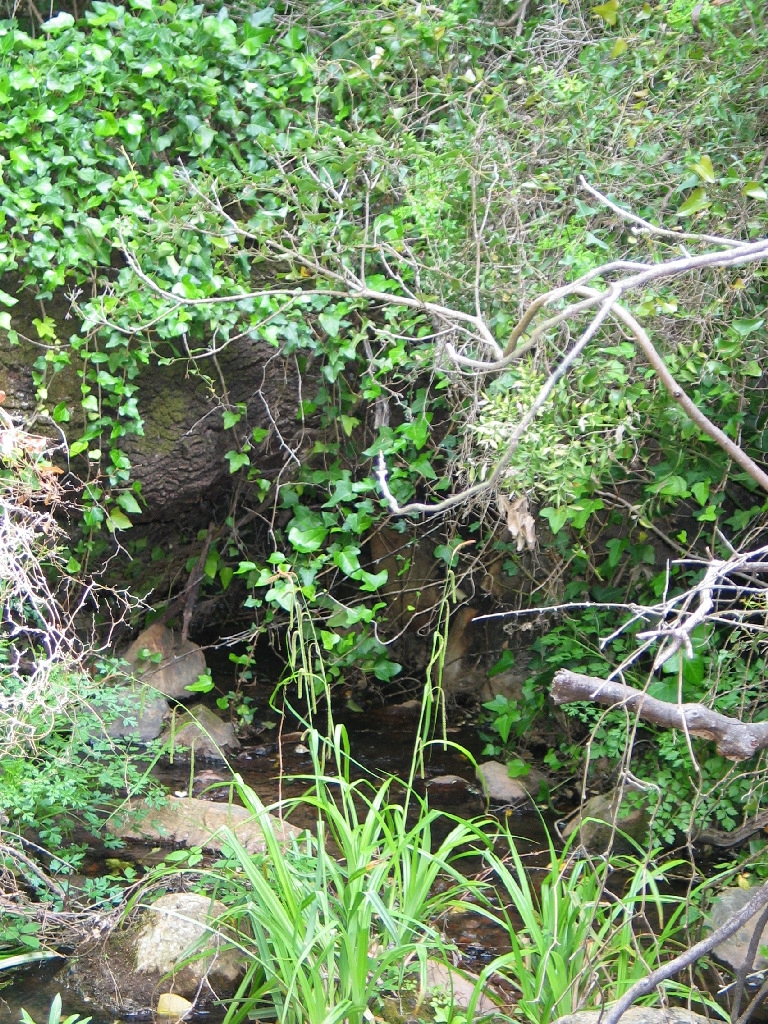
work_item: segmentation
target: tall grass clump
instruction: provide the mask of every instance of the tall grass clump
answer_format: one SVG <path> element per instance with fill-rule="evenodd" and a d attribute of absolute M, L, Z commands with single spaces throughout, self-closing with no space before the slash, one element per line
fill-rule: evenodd
<path fill-rule="evenodd" d="M 266 855 L 251 856 L 232 833 L 227 834 L 228 859 L 207 877 L 217 896 L 230 904 L 248 969 L 238 992 L 229 1005 L 224 1024 L 240 1024 L 245 1020 L 277 1018 L 280 1024 L 362 1024 L 387 995 L 396 996 L 409 986 L 415 991 L 425 984 L 429 958 L 447 962 L 448 952 L 437 922 L 446 911 L 466 908 L 469 894 L 480 895 L 484 885 L 466 878 L 459 869 L 460 859 L 490 841 L 477 824 L 450 819 L 447 836 L 435 836 L 436 819 L 444 817 L 421 802 L 413 823 L 393 792 L 393 778 L 377 784 L 349 780 L 343 730 L 336 730 L 337 775 L 316 772 L 309 792 L 295 802 L 313 807 L 317 814 L 316 832 L 284 848 L 275 832 L 274 820 L 253 790 L 236 777 L 237 790 L 264 832 Z M 311 739 L 316 766 L 322 743 L 316 733 Z M 438 890 L 435 885 L 439 875 L 449 881 Z"/>
<path fill-rule="evenodd" d="M 483 975 L 499 974 L 510 981 L 516 991 L 516 1017 L 534 1024 L 544 1024 L 579 1010 L 602 1007 L 615 1001 L 637 982 L 685 947 L 689 905 L 685 897 L 663 892 L 666 876 L 684 863 L 673 859 L 657 865 L 650 856 L 579 859 L 569 843 L 560 854 L 549 837 L 549 862 L 538 885 L 534 884 L 535 870 L 525 866 L 510 833 L 505 834 L 506 854 L 490 851 L 484 854 L 493 870 L 501 901 L 507 908 L 497 920 L 506 927 L 511 949 L 487 967 Z M 680 982 L 667 982 L 665 994 L 704 1004 L 719 1017 L 723 1012 L 708 995 Z M 612 887 L 624 889 L 620 895 L 608 885 L 610 875 L 616 880 Z M 655 1003 L 659 997 L 654 993 L 641 1001 Z"/>

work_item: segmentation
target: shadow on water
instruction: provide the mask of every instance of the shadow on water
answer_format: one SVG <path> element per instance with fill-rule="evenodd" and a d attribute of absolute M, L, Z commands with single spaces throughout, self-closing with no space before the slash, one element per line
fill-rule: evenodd
<path fill-rule="evenodd" d="M 339 716 L 350 736 L 353 778 L 369 777 L 375 782 L 390 777 L 408 779 L 418 721 L 418 708 L 409 712 L 388 708 L 364 714 Z M 449 745 L 432 744 L 425 759 L 425 776 L 414 785 L 419 794 L 428 796 L 429 804 L 451 816 L 473 818 L 484 811 L 484 802 L 476 783 L 472 757 L 478 753 L 476 730 L 469 728 L 452 731 Z M 281 745 L 274 740 L 244 748 L 230 765 L 267 805 L 297 797 L 307 791 L 313 763 L 299 732 L 286 735 Z M 14 971 L 11 983 L 0 989 L 0 1024 L 18 1024 L 23 1006 L 37 1024 L 47 1024 L 50 1003 L 58 991 L 62 996 L 64 1018 L 70 1014 L 91 1015 L 92 1024 L 114 1024 L 116 1017 L 80 1000 L 67 985 L 68 961 L 61 959 Z M 446 937 L 460 948 L 467 968 L 477 970 L 496 955 L 507 951 L 506 936 L 477 914 L 458 915 L 445 923 Z M 200 794 L 199 777 L 208 774 L 211 786 L 202 796 L 213 798 L 231 798 L 231 787 L 216 782 L 216 775 L 226 779 L 226 770 L 209 762 L 194 766 L 179 761 L 158 766 L 156 776 L 172 793 L 187 794 L 196 782 L 195 796 Z M 544 825 L 537 811 L 516 810 L 507 821 L 522 854 L 534 857 L 546 847 Z M 119 855 L 146 866 L 159 862 L 167 851 L 131 843 Z M 292 813 L 289 820 L 300 827 L 311 827 L 315 818 L 308 807 Z M 106 873 L 105 857 L 114 857 L 114 851 L 94 851 L 90 865 L 91 871 Z M 217 1024 L 222 1014 L 198 1013 L 192 1020 Z M 469 858 L 466 863 L 467 873 L 479 870 L 481 862 Z M 446 834 L 452 825 L 449 817 L 445 825 Z M 435 841 L 442 839 L 436 826 Z M 469 757 L 456 748 L 467 749 Z M 454 776 L 455 784 L 444 782 Z"/>

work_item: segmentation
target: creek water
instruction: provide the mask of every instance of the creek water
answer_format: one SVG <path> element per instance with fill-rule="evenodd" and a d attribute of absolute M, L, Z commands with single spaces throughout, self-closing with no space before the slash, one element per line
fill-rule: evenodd
<path fill-rule="evenodd" d="M 403 780 L 409 776 L 419 712 L 413 705 L 340 716 L 349 734 L 355 774 L 381 779 L 392 775 Z M 67 984 L 68 961 L 62 959 L 11 971 L 0 993 L 0 1024 L 19 1024 L 22 1006 L 37 1024 L 47 1024 L 50 1004 L 55 995 L 61 992 L 64 1014 L 90 1016 L 93 1024 L 114 1024 L 115 1016 L 91 1005 L 84 1004 Z M 295 738 L 279 746 L 273 741 L 246 747 L 231 765 L 267 804 L 302 794 L 308 786 L 301 778 L 312 770 L 312 761 L 303 744 Z M 447 749 L 438 743 L 430 748 L 425 763 L 425 778 L 416 786 L 429 793 L 430 805 L 463 817 L 475 817 L 482 809 L 482 800 L 477 792 L 460 784 L 431 786 L 432 780 L 454 776 L 474 784 L 474 770 L 471 760 L 461 753 L 460 747 L 477 756 L 479 745 L 475 728 L 467 727 L 452 731 Z M 478 967 L 505 949 L 502 934 L 477 915 L 465 915 L 447 923 L 446 934 L 463 951 L 468 968 Z M 542 819 L 532 810 L 516 812 L 510 823 L 514 834 L 522 838 L 524 848 L 531 852 L 545 847 Z M 179 763 L 159 765 L 156 774 L 172 793 L 190 789 L 190 765 Z M 117 855 L 146 866 L 162 858 L 163 853 L 132 843 Z M 94 851 L 87 870 L 106 873 L 105 857 L 116 857 L 114 851 Z M 214 1024 L 221 1019 L 215 1012 L 195 1015 L 194 1020 Z M 312 825 L 308 811 L 306 820 L 293 816 L 289 819 L 299 826 Z M 195 766 L 195 770 L 217 768 L 210 763 Z"/>

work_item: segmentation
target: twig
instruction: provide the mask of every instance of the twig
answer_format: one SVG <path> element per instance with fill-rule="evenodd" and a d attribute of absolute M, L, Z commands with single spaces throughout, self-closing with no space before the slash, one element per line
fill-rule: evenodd
<path fill-rule="evenodd" d="M 652 972 L 645 978 L 636 983 L 614 1004 L 606 1012 L 600 1024 L 616 1024 L 637 999 L 651 993 L 655 987 L 691 965 L 737 931 L 768 904 L 768 882 L 765 882 L 755 893 L 746 905 L 727 922 L 680 955 Z"/>
<path fill-rule="evenodd" d="M 637 215 L 623 209 L 594 187 L 587 182 L 583 175 L 579 175 L 579 181 L 582 187 L 596 198 L 603 204 L 618 214 L 622 219 L 638 225 L 645 232 L 659 236 L 689 241 L 704 241 L 722 245 L 732 248 L 739 246 L 741 242 L 719 236 L 678 231 L 662 228 L 647 221 Z"/>

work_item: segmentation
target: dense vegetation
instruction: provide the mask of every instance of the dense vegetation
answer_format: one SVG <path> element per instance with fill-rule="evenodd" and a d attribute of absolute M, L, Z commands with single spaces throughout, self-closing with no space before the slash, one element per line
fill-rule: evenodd
<path fill-rule="evenodd" d="M 551 378 L 595 311 L 554 297 L 548 314 L 517 328 L 533 299 L 593 271 L 592 288 L 611 285 L 610 261 L 651 265 L 768 235 L 768 188 L 765 168 L 768 24 L 761 0 L 511 4 L 486 0 L 280 3 L 223 7 L 137 0 L 122 6 L 94 0 L 80 18 L 62 12 L 0 21 L 0 289 L 2 346 L 31 355 L 36 407 L 24 426 L 61 440 L 59 452 L 42 456 L 32 437 L 5 423 L 3 482 L 9 510 L 2 551 L 8 610 L 2 648 L 4 812 L 18 830 L 33 825 L 44 842 L 58 843 L 65 812 L 98 827 L 92 807 L 112 790 L 144 790 L 154 752 L 127 769 L 89 734 L 88 701 L 114 665 L 103 649 L 115 620 L 138 624 L 181 539 L 194 567 L 209 522 L 188 517 L 170 541 L 141 523 L 145 501 L 131 461 L 143 449 L 148 381 L 179 367 L 198 380 L 231 441 L 226 457 L 232 487 L 221 490 L 205 552 L 202 594 L 239 622 L 250 653 L 237 655 L 246 681 L 257 642 L 268 635 L 285 654 L 287 679 L 314 698 L 354 681 L 388 694 L 422 687 L 427 661 L 391 639 L 410 625 L 436 632 L 432 665 L 444 659 L 448 616 L 461 602 L 501 618 L 483 658 L 503 671 L 527 645 L 530 669 L 519 696 L 496 696 L 484 709 L 487 750 L 508 759 L 531 743 L 553 773 L 582 772 L 586 750 L 604 774 L 628 769 L 653 793 L 655 838 L 669 844 L 706 824 L 730 831 L 765 806 L 762 755 L 733 766 L 704 739 L 637 726 L 625 714 L 576 703 L 555 716 L 546 700 L 554 672 L 562 667 L 602 677 L 611 673 L 665 701 L 699 701 L 746 722 L 768 718 L 763 680 L 765 591 L 759 581 L 726 589 L 684 649 L 653 672 L 654 647 L 636 635 L 677 615 L 676 597 L 696 588 L 711 561 L 765 544 L 766 496 L 750 473 L 684 413 L 623 323 L 608 319 L 560 379 Z M 680 386 L 757 467 L 767 452 L 765 265 L 756 259 L 662 278 L 622 295 Z M 239 344 L 264 347 L 302 376 L 297 412 L 304 442 L 291 449 L 272 414 L 231 398 L 218 361 Z M 505 456 L 510 437 L 549 380 L 552 390 L 489 490 L 478 488 Z M 425 548 L 436 569 L 392 612 L 396 587 Z M 372 547 L 383 528 L 396 538 L 397 558 L 377 561 Z M 62 534 L 48 516 L 29 517 L 43 501 L 60 502 Z M 466 488 L 476 488 L 473 499 L 424 512 Z M 61 766 L 56 786 L 47 781 L 51 757 Z M 40 757 L 15 761 L 20 748 Z"/>

